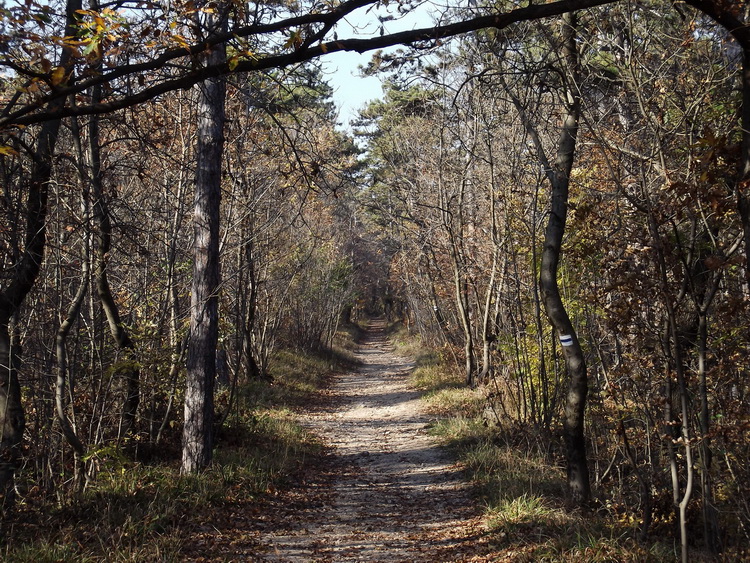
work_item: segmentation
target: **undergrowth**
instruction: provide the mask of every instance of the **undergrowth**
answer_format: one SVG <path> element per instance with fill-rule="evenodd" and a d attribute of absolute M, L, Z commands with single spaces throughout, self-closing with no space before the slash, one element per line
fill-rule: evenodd
<path fill-rule="evenodd" d="M 270 380 L 249 380 L 239 385 L 232 409 L 218 433 L 213 465 L 199 475 L 180 475 L 179 459 L 158 459 L 147 462 L 129 459 L 122 451 L 112 448 L 90 460 L 96 467 L 96 475 L 82 492 L 22 497 L 13 513 L 3 522 L 0 560 L 19 563 L 128 561 L 184 561 L 181 553 L 187 538 L 204 533 L 213 519 L 220 518 L 227 505 L 251 505 L 261 497 L 289 484 L 305 465 L 322 453 L 322 445 L 295 421 L 294 411 L 306 402 L 319 401 L 331 372 L 354 362 L 348 343 L 354 331 L 338 336 L 336 350 L 313 355 L 306 355 L 290 351 L 279 351 L 273 364 Z M 229 402 L 226 391 L 217 396 L 218 409 Z M 165 450 L 179 451 L 173 443 Z"/>
<path fill-rule="evenodd" d="M 548 449 L 549 437 L 541 437 L 534 428 L 512 426 L 485 414 L 485 390 L 467 388 L 453 366 L 438 354 L 399 333 L 394 340 L 402 354 L 411 354 L 416 364 L 411 383 L 423 392 L 427 407 L 436 419 L 431 428 L 432 432 L 463 466 L 467 476 L 473 484 L 479 501 L 484 505 L 490 538 L 490 549 L 499 559 L 523 562 L 551 561 L 560 562 L 641 562 L 674 560 L 673 546 L 657 541 L 648 546 L 637 544 L 635 524 L 618 520 L 603 510 L 582 512 L 566 506 L 564 472 L 560 456 Z"/>

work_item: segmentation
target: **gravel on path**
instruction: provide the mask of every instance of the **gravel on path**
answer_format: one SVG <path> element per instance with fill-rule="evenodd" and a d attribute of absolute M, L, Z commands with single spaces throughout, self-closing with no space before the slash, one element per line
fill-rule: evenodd
<path fill-rule="evenodd" d="M 408 378 L 414 366 L 411 361 L 396 354 L 387 339 L 384 320 L 373 320 L 357 355 L 362 364 L 359 369 L 336 376 L 333 387 L 334 409 L 308 415 L 304 422 L 333 448 L 332 494 L 314 510 L 284 513 L 283 520 L 259 539 L 261 553 L 255 554 L 259 561 L 482 561 L 471 554 L 478 552 L 484 536 L 482 520 L 470 498 L 468 487 L 459 470 L 426 432 L 430 419 L 420 405 L 419 392 L 409 387 Z"/>

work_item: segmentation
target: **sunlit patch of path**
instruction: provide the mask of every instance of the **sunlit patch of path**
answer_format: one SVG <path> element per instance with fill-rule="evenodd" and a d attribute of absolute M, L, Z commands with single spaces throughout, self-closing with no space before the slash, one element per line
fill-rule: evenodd
<path fill-rule="evenodd" d="M 336 409 L 309 416 L 307 423 L 333 447 L 333 479 L 327 500 L 311 510 L 303 506 L 299 513 L 284 510 L 279 521 L 258 539 L 260 544 L 250 559 L 262 561 L 460 561 L 483 560 L 471 554 L 479 552 L 484 535 L 481 520 L 469 498 L 467 486 L 459 473 L 425 431 L 430 418 L 420 408 L 418 393 L 408 387 L 408 377 L 414 365 L 396 354 L 386 340 L 383 321 L 373 321 L 358 356 L 363 366 L 358 370 L 339 375 L 335 381 Z"/>

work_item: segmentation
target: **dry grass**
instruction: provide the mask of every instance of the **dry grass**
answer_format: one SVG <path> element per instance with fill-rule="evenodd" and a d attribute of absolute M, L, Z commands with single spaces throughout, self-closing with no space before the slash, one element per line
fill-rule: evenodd
<path fill-rule="evenodd" d="M 485 391 L 468 389 L 462 383 L 462 377 L 454 372 L 436 356 L 425 352 L 419 344 L 402 343 L 399 350 L 420 352 L 411 383 L 423 391 L 427 408 L 438 417 L 431 430 L 463 465 L 476 490 L 478 499 L 484 506 L 491 537 L 492 556 L 498 559 L 522 562 L 651 562 L 675 560 L 673 545 L 656 542 L 649 546 L 640 545 L 634 540 L 637 522 L 622 522 L 604 510 L 574 511 L 566 504 L 564 472 L 559 459 L 542 445 L 552 440 L 537 435 L 533 429 L 505 427 L 494 417 L 483 418 L 486 403 Z"/>
<path fill-rule="evenodd" d="M 98 464 L 98 474 L 83 493 L 21 499 L 17 511 L 3 522 L 0 560 L 21 563 L 68 562 L 103 562 L 184 561 L 182 551 L 189 538 L 223 513 L 229 505 L 251 506 L 259 498 L 293 481 L 306 464 L 321 454 L 322 447 L 312 435 L 296 423 L 294 410 L 305 404 L 318 402 L 332 370 L 349 361 L 346 350 L 316 356 L 306 356 L 287 351 L 279 352 L 273 366 L 273 382 L 254 380 L 242 383 L 233 409 L 219 433 L 212 466 L 200 475 L 186 476 L 180 474 L 178 461 L 139 464 L 114 447 L 104 448 L 91 460 Z"/>

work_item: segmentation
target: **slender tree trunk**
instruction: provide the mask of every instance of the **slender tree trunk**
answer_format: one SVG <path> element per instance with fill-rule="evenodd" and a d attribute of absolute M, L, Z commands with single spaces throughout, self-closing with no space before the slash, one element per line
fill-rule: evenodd
<path fill-rule="evenodd" d="M 216 366 L 216 348 L 218 340 L 218 295 L 220 274 L 219 255 L 219 229 L 221 190 L 221 165 L 224 141 L 223 131 L 225 119 L 224 110 L 226 87 L 223 78 L 207 80 L 199 86 L 197 164 L 194 206 L 194 261 L 191 303 L 191 333 L 188 349 L 184 417 L 182 467 L 183 473 L 196 473 L 211 462 L 213 442 L 213 395 Z M 208 64 L 219 64 L 226 56 L 221 48 L 217 48 L 208 55 Z M 219 17 L 210 17 L 209 30 L 218 23 Z"/>
<path fill-rule="evenodd" d="M 742 134 L 742 146 L 739 176 L 736 186 L 737 207 L 743 229 L 746 262 L 745 267 L 746 280 L 750 281 L 750 45 L 745 45 L 743 49 L 742 86 L 742 106 L 741 110 Z"/>
<path fill-rule="evenodd" d="M 482 368 L 478 379 L 480 383 L 486 382 L 490 376 L 492 371 L 492 346 L 496 339 L 494 329 L 492 325 L 492 297 L 495 293 L 496 279 L 498 264 L 499 245 L 493 245 L 493 258 L 491 267 L 490 278 L 485 294 L 484 305 L 484 309 L 482 319 L 482 339 L 483 343 L 482 364 Z"/>
<path fill-rule="evenodd" d="M 698 363 L 699 391 L 701 408 L 700 413 L 700 423 L 701 435 L 700 449 L 701 469 L 700 474 L 705 541 L 711 553 L 718 554 L 720 550 L 720 536 L 718 512 L 714 503 L 713 486 L 711 473 L 712 465 L 712 452 L 708 435 L 710 428 L 710 416 L 708 400 L 707 377 L 707 364 L 708 314 L 704 303 L 701 307 L 698 332 L 698 346 L 699 350 Z"/>
<path fill-rule="evenodd" d="M 2 436 L 0 440 L 0 491 L 3 508 L 13 503 L 14 481 L 14 475 L 19 463 L 21 443 L 25 426 L 25 420 L 16 366 L 19 351 L 12 348 L 9 330 L 9 321 L 4 314 L 0 319 L 0 421 L 2 425 Z"/>
<path fill-rule="evenodd" d="M 91 178 L 91 188 L 93 199 L 93 211 L 96 224 L 95 251 L 96 260 L 95 271 L 95 282 L 97 293 L 107 320 L 110 332 L 117 346 L 125 355 L 120 372 L 125 379 L 126 393 L 122 411 L 122 422 L 119 435 L 127 435 L 132 430 L 140 400 L 140 371 L 134 357 L 135 346 L 121 319 L 119 308 L 112 293 L 107 274 L 111 245 L 112 228 L 110 214 L 103 188 L 99 127 L 99 116 L 90 116 L 88 129 L 89 135 L 88 155 Z M 91 99 L 96 103 L 101 100 L 101 86 L 94 86 Z"/>
<path fill-rule="evenodd" d="M 253 238 L 254 234 L 251 228 L 245 243 L 242 248 L 246 266 L 242 265 L 247 271 L 247 277 L 249 288 L 248 294 L 242 297 L 244 310 L 241 320 L 244 343 L 245 363 L 246 372 L 249 377 L 258 378 L 266 375 L 261 369 L 256 360 L 256 353 L 252 344 L 253 340 L 253 334 L 256 329 L 256 317 L 258 305 L 258 283 L 256 270 Z"/>
<path fill-rule="evenodd" d="M 49 183 L 51 175 L 51 164 L 61 122 L 56 120 L 44 124 L 41 130 L 28 187 L 26 218 L 26 232 L 24 250 L 9 286 L 0 295 L 0 426 L 2 433 L 0 437 L 0 492 L 3 507 L 13 503 L 14 477 L 20 458 L 20 449 L 25 427 L 25 419 L 17 370 L 20 359 L 20 349 L 11 343 L 10 322 L 36 281 L 44 256 L 46 237 L 46 221 Z"/>
<path fill-rule="evenodd" d="M 71 328 L 77 317 L 84 299 L 88 283 L 88 273 L 84 271 L 79 287 L 66 315 L 57 332 L 55 345 L 58 371 L 56 379 L 55 396 L 56 413 L 63 435 L 78 456 L 83 456 L 85 452 L 84 446 L 77 434 L 67 415 L 65 395 L 68 375 L 66 341 Z"/>
<path fill-rule="evenodd" d="M 490 272 L 490 278 L 485 292 L 484 307 L 482 318 L 482 335 L 483 347 L 481 372 L 478 379 L 482 383 L 487 382 L 492 372 L 492 347 L 496 340 L 497 327 L 493 324 L 492 298 L 496 294 L 498 286 L 502 285 L 502 275 L 499 283 L 495 281 L 498 274 L 498 262 L 501 250 L 501 245 L 499 240 L 495 199 L 495 189 L 494 182 L 491 182 L 488 194 L 492 240 L 492 262 Z M 491 179 L 495 177 L 493 164 L 490 160 Z"/>
<path fill-rule="evenodd" d="M 183 223 L 185 208 L 187 204 L 185 200 L 186 182 L 187 141 L 184 137 L 184 128 L 180 128 L 182 138 L 180 166 L 177 181 L 175 199 L 177 205 L 174 217 L 163 233 L 166 242 L 167 271 L 165 297 L 164 301 L 166 309 L 164 317 L 169 316 L 169 345 L 171 352 L 169 374 L 170 390 L 166 408 L 161 423 L 154 439 L 154 444 L 158 445 L 164 432 L 168 425 L 177 389 L 178 376 L 185 357 L 189 335 L 179 338 L 179 320 L 181 315 L 177 276 L 177 259 L 178 235 Z M 164 198 L 166 203 L 169 197 L 169 188 L 165 187 Z M 182 122 L 184 118 L 181 114 L 178 119 Z"/>
<path fill-rule="evenodd" d="M 464 366 L 465 376 L 465 383 L 470 386 L 474 386 L 474 374 L 475 370 L 474 351 L 474 343 L 471 324 L 468 301 L 468 289 L 465 282 L 460 279 L 459 265 L 454 262 L 454 286 L 459 315 L 464 335 L 464 346 L 465 362 Z"/>
<path fill-rule="evenodd" d="M 576 43 L 576 18 L 574 14 L 565 14 L 564 19 L 562 55 L 568 68 L 570 83 L 567 88 L 567 114 L 564 119 L 563 129 L 555 162 L 548 174 L 551 185 L 551 208 L 545 233 L 540 272 L 540 291 L 546 312 L 561 341 L 569 378 L 568 390 L 564 414 L 564 435 L 566 447 L 568 486 L 572 501 L 579 506 L 587 503 L 591 495 L 584 431 L 584 417 L 588 388 L 587 367 L 581 346 L 561 298 L 557 278 L 562 242 L 566 224 L 569 183 L 575 152 L 580 112 L 580 100 L 576 90 L 578 59 Z"/>
<path fill-rule="evenodd" d="M 444 198 L 446 211 L 443 212 L 443 221 L 445 230 L 450 242 L 450 254 L 453 271 L 453 281 L 457 310 L 463 333 L 465 383 L 470 386 L 474 386 L 474 378 L 476 367 L 474 353 L 474 342 L 471 318 L 468 283 L 463 272 L 465 268 L 464 255 L 461 248 L 460 239 L 463 228 L 463 215 L 459 212 L 459 220 L 458 233 L 455 232 L 451 214 L 447 211 L 448 205 L 447 198 Z M 461 209 L 463 202 L 464 187 L 462 183 L 461 194 L 457 208 Z"/>
<path fill-rule="evenodd" d="M 0 432 L 0 506 L 5 507 L 13 504 L 14 479 L 20 458 L 20 451 L 25 425 L 25 419 L 17 370 L 20 359 L 20 348 L 12 344 L 10 324 L 27 295 L 37 280 L 43 259 L 46 241 L 46 223 L 49 185 L 52 169 L 52 161 L 61 123 L 59 119 L 43 123 L 40 130 L 28 187 L 25 242 L 23 252 L 13 272 L 13 276 L 5 290 L 0 293 Z M 66 6 L 66 35 L 74 36 L 75 13 L 82 8 L 79 0 L 69 0 Z M 71 58 L 69 49 L 64 48 L 60 58 L 60 66 L 69 72 Z M 53 111 L 64 104 L 64 98 L 52 104 Z"/>
<path fill-rule="evenodd" d="M 680 499 L 679 469 L 677 461 L 676 443 L 678 436 L 676 432 L 677 421 L 674 411 L 673 398 L 674 394 L 671 367 L 668 362 L 665 368 L 665 396 L 663 416 L 664 416 L 664 431 L 672 490 L 672 499 L 674 507 L 678 506 Z M 666 322 L 662 335 L 662 346 L 665 356 L 669 357 L 671 353 L 670 331 L 668 322 Z"/>
<path fill-rule="evenodd" d="M 652 238 L 652 243 L 656 249 L 660 276 L 660 283 L 664 301 L 671 338 L 669 342 L 671 354 L 673 358 L 679 396 L 681 421 L 680 426 L 680 436 L 684 452 L 686 480 L 684 494 L 679 498 L 679 486 L 674 487 L 675 479 L 674 471 L 675 463 L 672 464 L 673 472 L 673 491 L 678 511 L 681 548 L 681 562 L 687 563 L 689 559 L 687 520 L 687 507 L 693 492 L 694 484 L 693 449 L 690 432 L 690 412 L 688 402 L 688 393 L 683 363 L 683 355 L 675 308 L 669 296 L 667 270 L 664 251 L 654 213 L 649 210 L 649 228 Z"/>
<path fill-rule="evenodd" d="M 80 132 L 76 118 L 73 118 L 72 130 L 79 158 L 79 175 L 82 186 L 82 212 L 85 224 L 84 235 L 82 239 L 83 255 L 81 261 L 81 278 L 75 295 L 57 331 L 55 341 L 55 350 L 57 365 L 57 372 L 55 390 L 55 400 L 56 414 L 63 435 L 74 450 L 78 459 L 85 454 L 85 448 L 68 417 L 65 394 L 68 383 L 68 356 L 66 342 L 71 329 L 80 312 L 81 307 L 84 301 L 90 281 L 89 276 L 90 270 L 89 266 L 90 256 L 89 247 L 90 191 L 88 187 L 88 177 L 84 169 L 84 152 L 80 142 Z"/>
<path fill-rule="evenodd" d="M 542 318 L 542 307 L 538 285 L 534 285 L 533 291 L 534 305 L 534 319 L 537 335 L 539 373 L 542 395 L 542 405 L 541 422 L 544 430 L 549 430 L 552 419 L 553 411 L 550 404 L 549 391 L 549 379 L 545 354 L 544 329 Z M 538 279 L 538 271 L 537 220 L 539 193 L 542 183 L 541 177 L 535 189 L 530 225 L 532 261 L 532 273 L 534 279 Z"/>

